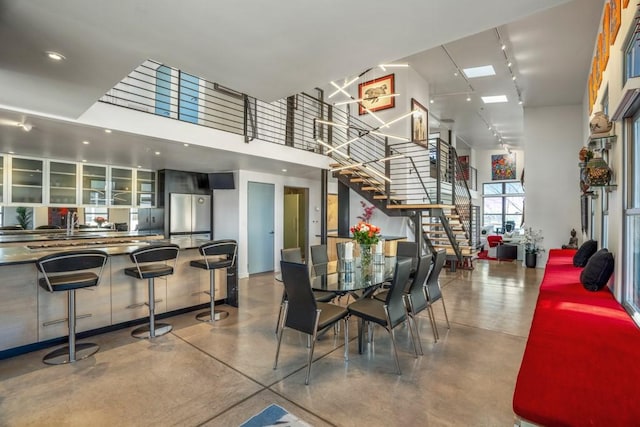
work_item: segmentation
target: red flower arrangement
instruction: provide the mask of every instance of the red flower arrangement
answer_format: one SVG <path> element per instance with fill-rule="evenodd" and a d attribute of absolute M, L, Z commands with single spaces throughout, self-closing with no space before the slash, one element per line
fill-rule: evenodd
<path fill-rule="evenodd" d="M 361 222 L 356 225 L 350 228 L 351 233 L 353 234 L 353 238 L 357 243 L 362 244 L 369 244 L 367 245 L 377 244 L 380 238 L 380 227 L 375 226 L 371 224 L 365 222 Z"/>

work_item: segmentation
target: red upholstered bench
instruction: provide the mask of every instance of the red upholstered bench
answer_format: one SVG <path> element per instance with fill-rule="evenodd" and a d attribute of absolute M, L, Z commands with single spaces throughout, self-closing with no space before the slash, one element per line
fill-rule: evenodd
<path fill-rule="evenodd" d="M 586 291 L 579 281 L 581 269 L 572 266 L 572 261 L 575 250 L 551 250 L 542 283 L 515 389 L 513 403 L 514 413 L 524 421 L 547 426 L 640 426 L 640 330 L 607 288 L 597 292 Z"/>

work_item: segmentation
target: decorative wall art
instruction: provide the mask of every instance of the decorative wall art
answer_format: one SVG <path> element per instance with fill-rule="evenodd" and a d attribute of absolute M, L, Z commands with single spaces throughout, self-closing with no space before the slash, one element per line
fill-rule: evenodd
<path fill-rule="evenodd" d="M 460 164 L 462 171 L 462 178 L 467 181 L 469 180 L 469 157 L 468 155 L 464 155 L 462 156 L 458 156 L 458 160 Z"/>
<path fill-rule="evenodd" d="M 619 30 L 621 25 L 621 0 L 611 0 L 610 3 L 610 32 L 609 30 L 610 45 L 613 45 L 616 39 Z"/>
<path fill-rule="evenodd" d="M 602 25 L 602 31 L 601 36 L 598 41 L 598 49 L 600 52 L 600 57 L 601 63 L 600 67 L 601 73 L 605 71 L 609 58 L 610 34 L 610 4 L 606 2 L 604 9 Z"/>
<path fill-rule="evenodd" d="M 500 154 L 491 156 L 491 160 L 492 180 L 505 180 L 516 179 L 516 157 L 514 152 L 510 154 Z"/>
<path fill-rule="evenodd" d="M 386 95 L 390 95 L 395 93 L 394 78 L 394 74 L 390 74 L 376 79 L 361 83 L 358 86 L 358 98 L 361 99 L 359 110 L 359 114 L 363 115 L 367 113 L 367 110 L 373 112 L 396 107 L 395 106 L 395 97 Z"/>
<path fill-rule="evenodd" d="M 428 140 L 428 110 L 416 100 L 412 98 L 411 101 L 411 111 L 413 111 L 411 122 L 411 133 L 413 142 L 417 142 L 426 145 Z"/>

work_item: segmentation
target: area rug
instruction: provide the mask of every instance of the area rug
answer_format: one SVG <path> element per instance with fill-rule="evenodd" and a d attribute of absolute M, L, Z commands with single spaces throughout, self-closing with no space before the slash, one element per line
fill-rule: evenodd
<path fill-rule="evenodd" d="M 241 424 L 240 427 L 260 427 L 273 426 L 277 425 L 279 427 L 311 427 L 311 425 L 301 420 L 287 411 L 283 408 L 275 404 L 271 404 L 260 412 Z"/>
<path fill-rule="evenodd" d="M 489 260 L 497 260 L 497 258 L 489 257 L 488 254 L 488 250 L 483 250 L 478 253 L 478 259 Z"/>

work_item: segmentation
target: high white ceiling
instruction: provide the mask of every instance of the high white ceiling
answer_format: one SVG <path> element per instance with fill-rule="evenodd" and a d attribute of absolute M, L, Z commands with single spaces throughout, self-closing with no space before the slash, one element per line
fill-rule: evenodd
<path fill-rule="evenodd" d="M 515 60 L 525 106 L 580 103 L 586 82 L 587 71 L 603 0 L 473 0 L 335 1 L 280 0 L 276 2 L 230 1 L 110 0 L 0 0 L 0 109 L 0 150 L 78 160 L 78 138 L 104 140 L 102 130 L 41 118 L 27 138 L 21 130 L 2 125 L 2 119 L 9 121 L 32 117 L 31 112 L 76 119 L 102 95 L 148 57 L 268 101 L 322 85 L 331 80 L 353 74 L 376 64 L 408 57 L 412 65 L 431 83 L 436 102 L 430 106 L 431 112 L 443 119 L 452 119 L 457 135 L 474 146 L 491 143 L 478 130 L 479 112 L 498 127 L 503 136 L 522 134 L 522 107 L 493 106 L 482 110 L 475 95 L 469 104 L 464 96 L 447 95 L 467 85 L 459 79 L 451 80 L 453 65 L 445 55 L 442 44 L 460 67 L 498 61 L 495 27 L 499 30 Z M 123 158 L 145 157 L 138 147 L 171 146 L 172 142 L 124 134 L 117 139 L 85 147 L 87 158 L 121 163 L 114 153 Z M 174 147 L 176 155 L 143 166 L 193 170 L 201 165 Z M 476 96 L 506 79 L 499 76 L 493 81 L 471 81 Z M 252 167 L 252 160 L 227 157 L 225 169 Z M 58 51 L 68 58 L 62 63 L 51 63 L 43 53 L 48 50 Z M 262 161 L 260 170 L 281 170 L 281 164 Z M 20 110 L 22 114 L 9 114 L 8 110 Z"/>

